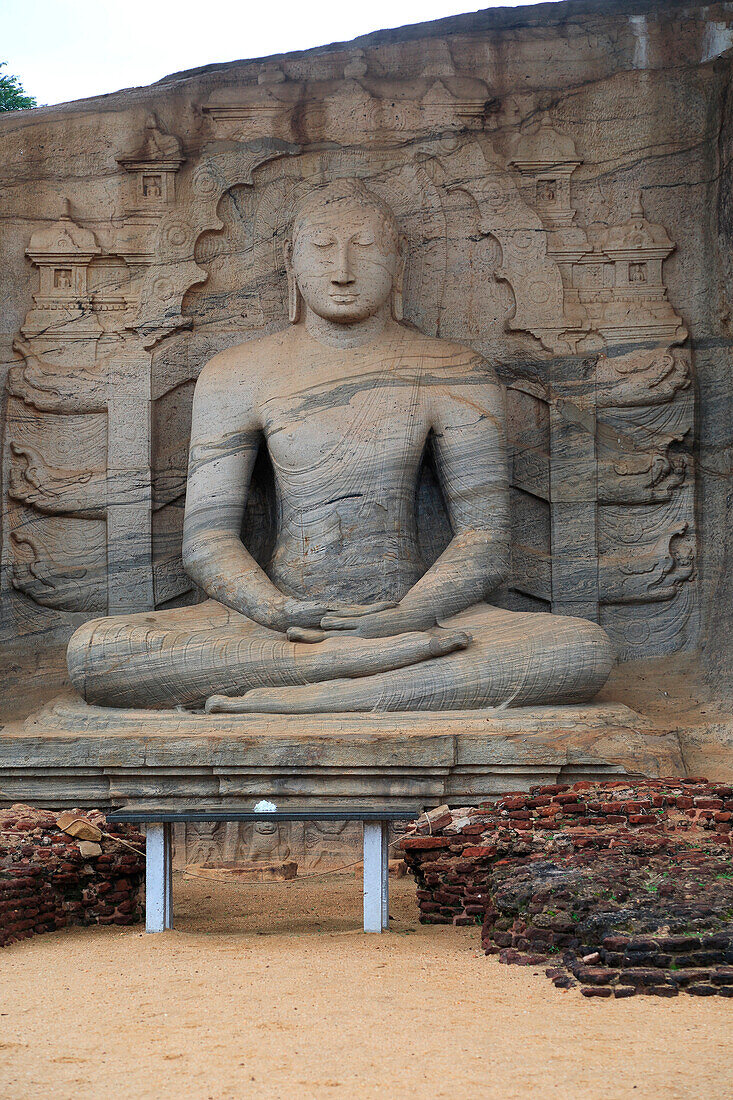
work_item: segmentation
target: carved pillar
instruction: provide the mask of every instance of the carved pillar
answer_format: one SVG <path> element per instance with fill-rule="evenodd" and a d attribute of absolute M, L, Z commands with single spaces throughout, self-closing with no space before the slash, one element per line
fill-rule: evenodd
<path fill-rule="evenodd" d="M 108 614 L 114 614 L 154 609 L 152 545 L 151 398 L 151 356 L 141 351 L 135 358 L 128 357 L 121 363 L 112 365 L 109 378 L 108 417 L 108 484 L 113 486 L 107 505 L 107 562 Z"/>
<path fill-rule="evenodd" d="M 552 611 L 598 621 L 598 573 L 596 523 L 597 494 L 596 479 L 596 419 L 594 409 L 583 409 L 564 398 L 552 402 L 550 406 L 550 486 L 552 565 Z"/>

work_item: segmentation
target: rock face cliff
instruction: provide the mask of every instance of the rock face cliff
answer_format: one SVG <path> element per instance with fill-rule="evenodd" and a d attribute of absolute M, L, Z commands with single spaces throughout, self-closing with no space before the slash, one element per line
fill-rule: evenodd
<path fill-rule="evenodd" d="M 358 176 L 389 202 L 408 240 L 403 302 L 405 319 L 425 333 L 466 343 L 491 362 L 508 388 L 512 498 L 512 576 L 500 599 L 509 608 L 580 615 L 605 627 L 621 664 L 607 692 L 620 701 L 666 700 L 668 724 L 696 724 L 690 706 L 729 697 L 731 682 L 730 303 L 733 16 L 728 5 L 666 0 L 579 1 L 475 13 L 264 60 L 237 61 L 172 75 L 149 87 L 0 117 L 0 176 L 3 272 L 0 305 L 0 384 L 3 394 L 1 630 L 3 719 L 25 715 L 67 683 L 63 652 L 71 632 L 91 616 L 174 607 L 199 599 L 181 564 L 181 531 L 192 393 L 198 373 L 216 351 L 287 326 L 287 293 L 282 248 L 294 206 L 306 187 L 341 176 Z M 265 558 L 272 546 L 272 474 L 261 461 L 243 535 L 256 557 Z M 424 554 L 436 557 L 447 539 L 445 510 L 428 464 L 418 497 Z M 731 735 L 722 725 L 699 744 L 722 743 Z M 685 722 L 674 716 L 684 682 Z"/>

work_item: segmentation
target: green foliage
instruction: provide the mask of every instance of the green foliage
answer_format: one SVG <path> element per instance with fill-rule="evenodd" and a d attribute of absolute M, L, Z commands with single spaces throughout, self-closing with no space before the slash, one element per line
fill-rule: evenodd
<path fill-rule="evenodd" d="M 12 111 L 32 108 L 38 106 L 35 98 L 25 93 L 19 80 L 16 76 L 0 72 L 0 111 Z M 5 67 L 8 62 L 0 62 L 0 69 Z"/>

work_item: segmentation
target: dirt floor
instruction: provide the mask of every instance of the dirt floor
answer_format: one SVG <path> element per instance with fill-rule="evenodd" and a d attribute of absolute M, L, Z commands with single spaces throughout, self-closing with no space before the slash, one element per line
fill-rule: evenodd
<path fill-rule="evenodd" d="M 392 882 L 392 933 L 366 936 L 360 932 L 360 881 L 346 875 L 263 885 L 227 886 L 175 876 L 175 932 L 147 936 L 138 927 L 77 929 L 24 941 L 0 952 L 0 1097 L 15 1100 L 43 1098 L 240 1100 L 244 1098 L 402 1098 L 479 1097 L 505 1100 L 562 1097 L 620 1100 L 627 1098 L 732 1098 L 733 1017 L 731 1000 L 712 998 L 586 1000 L 577 990 L 557 991 L 536 969 L 505 966 L 479 953 L 479 929 L 418 925 L 411 879 Z"/>

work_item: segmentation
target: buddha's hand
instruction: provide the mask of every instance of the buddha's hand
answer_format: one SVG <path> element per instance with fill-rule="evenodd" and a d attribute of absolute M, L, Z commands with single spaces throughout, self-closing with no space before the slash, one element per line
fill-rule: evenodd
<path fill-rule="evenodd" d="M 397 607 L 394 602 L 382 601 L 370 604 L 337 605 L 332 602 L 313 600 L 302 600 L 286 597 L 278 611 L 278 616 L 290 640 L 319 641 L 327 636 L 321 628 L 323 619 L 333 615 L 353 621 Z M 300 637 L 301 632 L 306 632 L 307 636 Z"/>
<path fill-rule="evenodd" d="M 426 631 L 437 625 L 437 617 L 431 611 L 421 608 L 406 608 L 397 604 L 381 610 L 375 610 L 374 606 L 367 612 L 356 615 L 342 612 L 328 613 L 321 618 L 320 625 L 324 631 L 348 633 L 355 636 L 366 638 L 376 638 L 392 636 L 414 631 Z"/>

